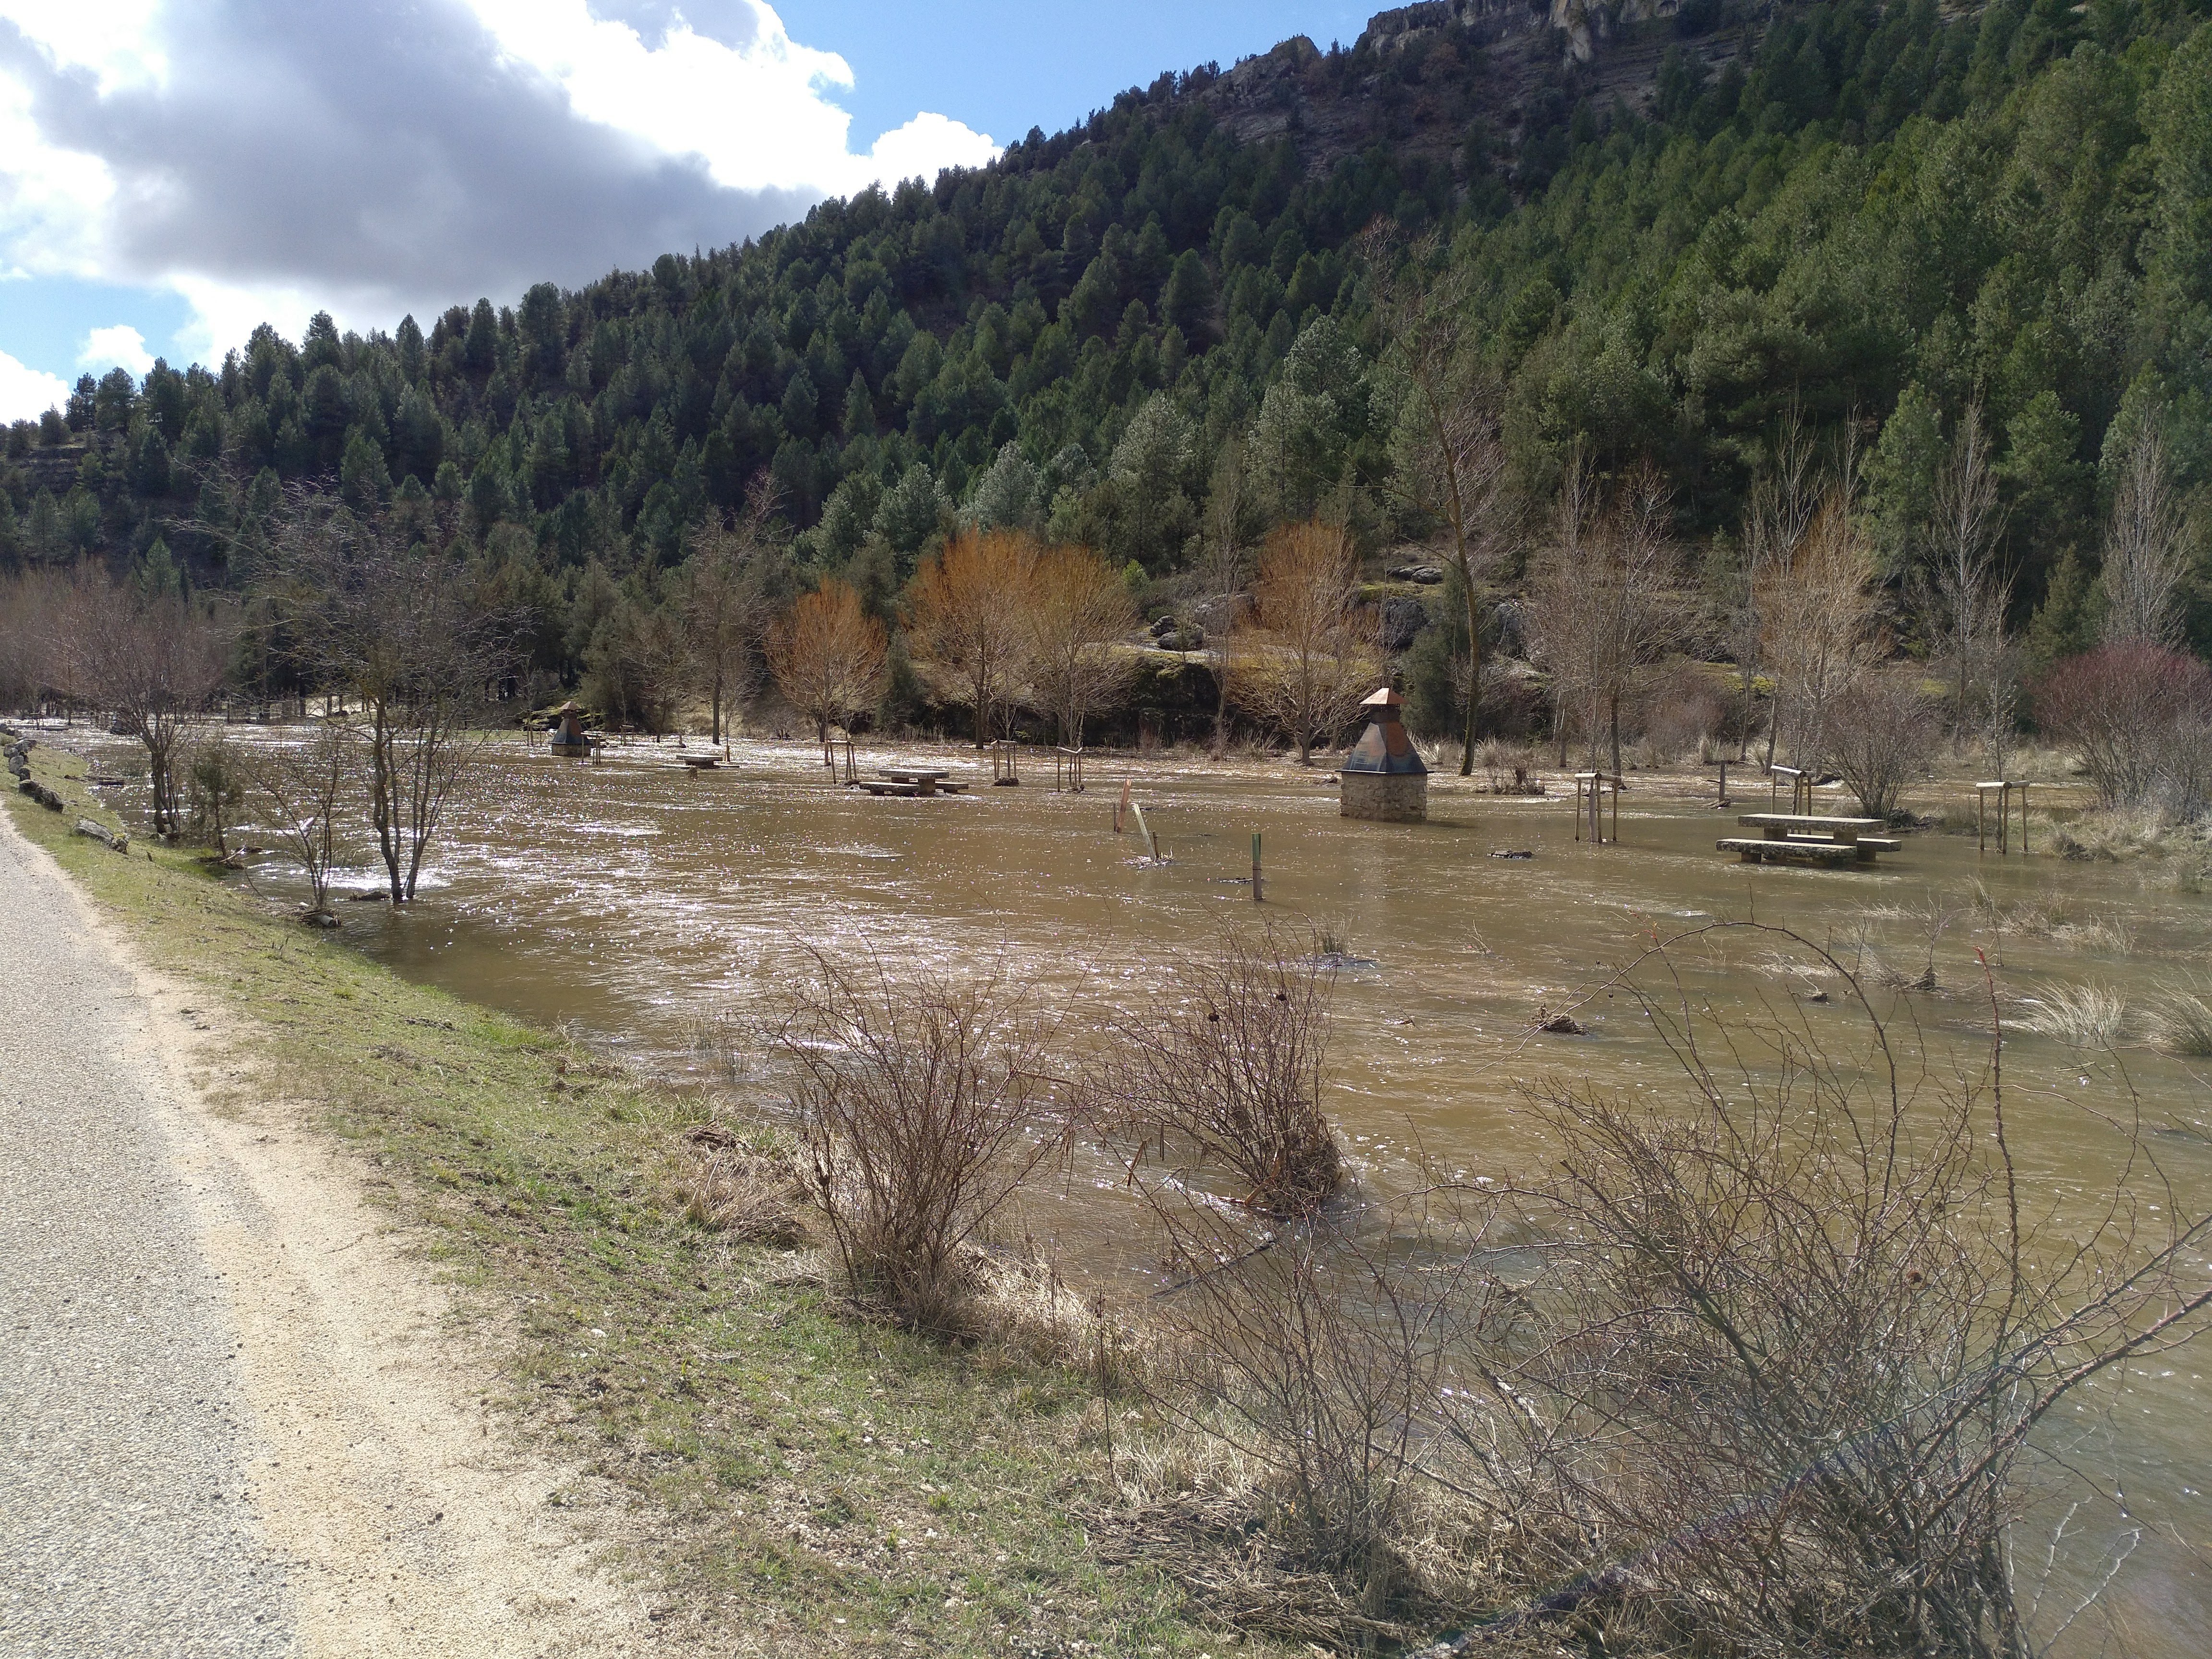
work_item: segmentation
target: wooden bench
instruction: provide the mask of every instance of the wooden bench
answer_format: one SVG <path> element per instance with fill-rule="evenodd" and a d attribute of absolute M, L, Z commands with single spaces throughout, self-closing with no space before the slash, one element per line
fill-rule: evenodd
<path fill-rule="evenodd" d="M 1780 839 L 1733 837 L 1720 839 L 1717 843 L 1717 851 L 1739 853 L 1741 861 L 1750 863 L 1789 863 L 1831 866 L 1857 863 L 1863 856 L 1857 844 L 1806 838 Z"/>
<path fill-rule="evenodd" d="M 684 757 L 681 763 L 694 774 L 717 769 L 720 763 L 719 757 Z"/>

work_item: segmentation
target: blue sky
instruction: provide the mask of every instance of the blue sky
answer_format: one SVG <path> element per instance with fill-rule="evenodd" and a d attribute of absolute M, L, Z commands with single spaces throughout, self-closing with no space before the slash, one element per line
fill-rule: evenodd
<path fill-rule="evenodd" d="M 855 0 L 787 0 L 768 14 L 748 0 L 0 0 L 0 420 L 27 417 L 81 372 L 218 356 L 263 319 L 295 337 L 318 307 L 363 329 L 486 295 L 507 301 L 541 277 L 574 284 L 672 248 L 737 240 L 869 181 L 977 161 L 1036 125 L 1054 131 L 1165 70 L 1248 56 L 1292 34 L 1352 40 L 1370 8 L 1299 0 L 1042 5 L 981 0 L 895 7 Z"/>

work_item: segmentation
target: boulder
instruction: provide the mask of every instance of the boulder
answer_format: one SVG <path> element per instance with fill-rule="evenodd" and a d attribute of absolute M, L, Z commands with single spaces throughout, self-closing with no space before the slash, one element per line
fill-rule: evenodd
<path fill-rule="evenodd" d="M 1379 637 L 1383 648 L 1395 653 L 1408 648 L 1430 621 L 1426 607 L 1420 600 L 1404 596 L 1385 599 L 1379 607 Z"/>
<path fill-rule="evenodd" d="M 31 778 L 24 776 L 19 783 L 19 791 L 51 811 L 59 812 L 64 810 L 64 802 L 58 793 Z"/>
<path fill-rule="evenodd" d="M 1567 1014 L 1547 1015 L 1544 1010 L 1540 1009 L 1534 1024 L 1537 1030 L 1547 1034 L 1579 1036 L 1586 1034 L 1586 1027 Z"/>
<path fill-rule="evenodd" d="M 1387 573 L 1389 580 L 1430 586 L 1440 585 L 1446 580 L 1445 568 L 1434 563 L 1420 562 L 1390 568 Z"/>
<path fill-rule="evenodd" d="M 131 843 L 127 833 L 110 830 L 94 821 L 81 817 L 76 821 L 75 834 L 96 841 L 113 851 L 127 854 Z"/>

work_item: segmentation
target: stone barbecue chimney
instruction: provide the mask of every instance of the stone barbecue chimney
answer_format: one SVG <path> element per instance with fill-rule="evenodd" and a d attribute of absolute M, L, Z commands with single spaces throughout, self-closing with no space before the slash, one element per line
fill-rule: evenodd
<path fill-rule="evenodd" d="M 1426 770 L 1401 721 L 1402 697 L 1385 685 L 1364 701 L 1361 707 L 1369 712 L 1370 724 L 1346 758 L 1340 771 L 1341 817 L 1382 822 L 1420 822 L 1425 819 Z"/>

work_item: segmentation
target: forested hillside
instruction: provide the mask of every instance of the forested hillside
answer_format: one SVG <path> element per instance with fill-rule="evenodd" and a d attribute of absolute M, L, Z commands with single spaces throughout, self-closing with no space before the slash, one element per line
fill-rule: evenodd
<path fill-rule="evenodd" d="M 218 366 L 84 380 L 65 410 L 7 434 L 0 556 L 11 567 L 97 557 L 211 586 L 246 581 L 256 526 L 293 481 L 321 481 L 363 514 L 398 502 L 467 539 L 506 593 L 533 611 L 535 667 L 572 680 L 623 606 L 649 609 L 693 532 L 769 477 L 798 568 L 845 573 L 878 610 L 957 523 L 1024 526 L 1164 579 L 1187 565 L 1230 454 L 1249 534 L 1334 504 L 1374 552 L 1433 532 L 1395 473 L 1402 383 L 1376 316 L 1369 228 L 1394 224 L 1398 250 L 1433 232 L 1466 292 L 1468 338 L 1495 378 L 1507 459 L 1505 583 L 1541 535 L 1571 449 L 1607 477 L 1651 461 L 1671 485 L 1671 531 L 1708 584 L 1729 580 L 1747 505 L 1786 419 L 1857 444 L 1862 513 L 1899 592 L 1909 585 L 1945 453 L 1970 405 L 1989 434 L 2014 622 L 2042 617 L 2045 655 L 2087 644 L 2100 538 L 2124 453 L 2149 423 L 2183 494 L 2212 485 L 2212 31 L 2203 0 L 2001 0 L 1976 13 L 1863 0 L 1756 9 L 1705 0 L 1650 18 L 1561 1 L 1550 19 L 1456 3 L 1386 15 L 1349 51 L 1292 42 L 1231 70 L 1170 75 L 1054 137 L 1034 131 L 990 167 L 829 204 L 756 243 L 658 262 L 568 293 L 541 284 L 508 309 L 482 301 L 360 337 L 316 318 L 296 345 L 270 325 Z M 2207 639 L 2201 580 L 2191 624 Z"/>

